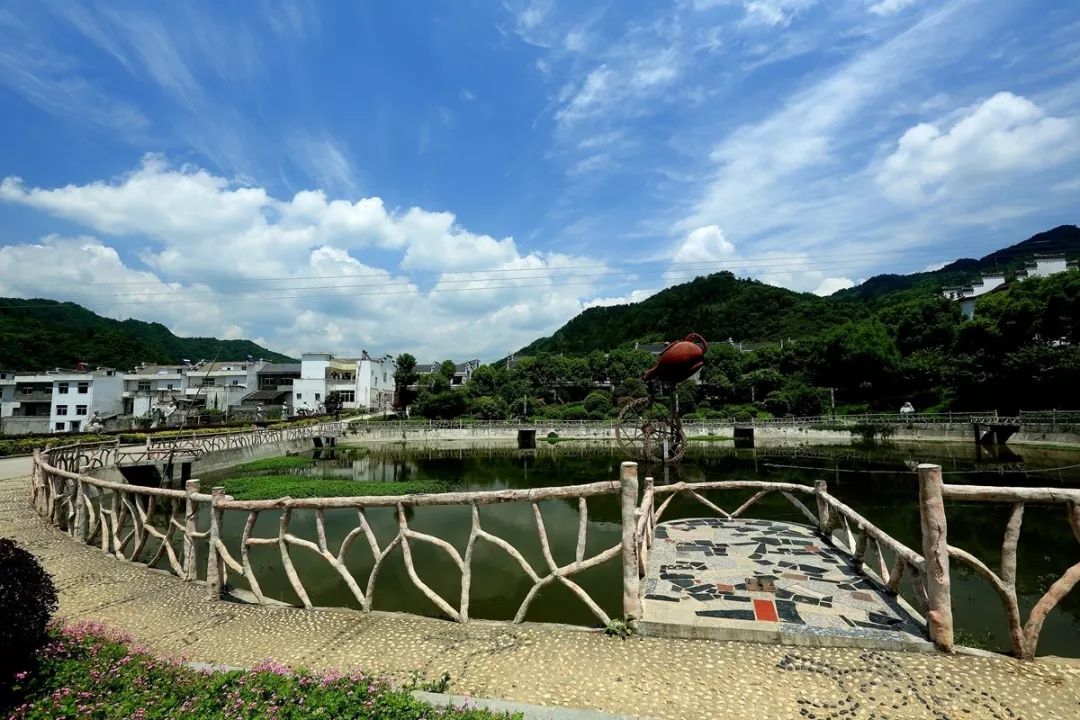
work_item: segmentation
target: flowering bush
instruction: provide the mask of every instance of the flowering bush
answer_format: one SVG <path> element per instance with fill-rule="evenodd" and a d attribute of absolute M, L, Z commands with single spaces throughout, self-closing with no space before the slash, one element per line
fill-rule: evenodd
<path fill-rule="evenodd" d="M 198 671 L 180 661 L 162 659 L 131 645 L 130 639 L 96 624 L 81 624 L 53 629 L 49 643 L 39 652 L 37 672 L 20 674 L 16 688 L 21 694 L 21 704 L 4 714 L 13 720 L 67 718 L 151 720 L 161 718 L 295 720 L 303 718 L 336 718 L 394 720 L 487 720 L 511 717 L 477 709 L 438 709 L 415 699 L 407 692 L 393 689 L 386 681 L 359 672 L 319 674 L 292 669 L 268 660 L 247 671 Z"/>
<path fill-rule="evenodd" d="M 15 673 L 27 671 L 37 650 L 46 642 L 48 625 L 57 607 L 57 595 L 51 578 L 32 554 L 17 546 L 13 540 L 0 537 L 0 625 L 0 706 L 4 703 Z"/>

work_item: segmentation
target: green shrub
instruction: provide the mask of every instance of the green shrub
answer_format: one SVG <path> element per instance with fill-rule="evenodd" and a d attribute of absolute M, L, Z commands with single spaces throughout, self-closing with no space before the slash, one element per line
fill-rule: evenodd
<path fill-rule="evenodd" d="M 29 670 L 35 654 L 46 642 L 48 625 L 58 606 L 57 594 L 51 578 L 32 554 L 18 546 L 11 538 L 0 538 L 0 649 L 0 708 L 4 707 L 18 673 Z"/>
<path fill-rule="evenodd" d="M 605 391 L 596 391 L 590 392 L 583 402 L 585 408 L 591 416 L 595 413 L 599 413 L 601 417 L 609 413 L 613 406 L 613 399 L 611 394 Z"/>

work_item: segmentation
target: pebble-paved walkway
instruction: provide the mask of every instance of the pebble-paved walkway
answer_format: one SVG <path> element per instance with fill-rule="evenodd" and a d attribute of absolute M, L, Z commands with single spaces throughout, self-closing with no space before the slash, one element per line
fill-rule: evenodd
<path fill-rule="evenodd" d="M 454 693 L 537 704 L 560 705 L 663 718 L 980 718 L 1080 718 L 1080 665 L 1045 661 L 1023 664 L 1012 660 L 849 649 L 815 649 L 729 642 L 658 639 L 621 640 L 598 633 L 553 626 L 472 622 L 468 626 L 411 616 L 251 606 L 208 601 L 203 587 L 117 560 L 46 527 L 27 505 L 28 480 L 0 480 L 0 536 L 11 536 L 38 555 L 55 578 L 61 595 L 61 614 L 69 618 L 98 620 L 125 630 L 154 651 L 210 663 L 245 666 L 267 658 L 318 669 L 361 667 L 368 671 L 407 679 L 415 669 L 432 678 L 449 671 Z"/>

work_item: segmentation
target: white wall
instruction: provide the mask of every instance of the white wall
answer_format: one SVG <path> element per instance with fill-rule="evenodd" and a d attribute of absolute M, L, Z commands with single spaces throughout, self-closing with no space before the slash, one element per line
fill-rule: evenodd
<path fill-rule="evenodd" d="M 386 393 L 392 393 L 394 388 L 394 380 L 393 376 L 396 366 L 391 355 L 380 358 L 368 358 L 360 360 L 357 372 L 357 404 L 363 407 L 377 409 L 381 406 L 380 401 L 380 395 Z"/>

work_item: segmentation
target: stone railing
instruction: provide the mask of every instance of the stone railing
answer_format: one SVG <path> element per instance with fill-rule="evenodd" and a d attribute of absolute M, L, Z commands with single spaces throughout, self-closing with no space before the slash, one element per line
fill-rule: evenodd
<path fill-rule="evenodd" d="M 964 563 L 989 582 L 1001 600 L 1008 623 L 1011 650 L 1018 658 L 1031 659 L 1035 657 L 1038 641 L 1046 616 L 1080 581 L 1080 561 L 1071 566 L 1046 591 L 1031 610 L 1026 623 L 1022 623 L 1016 588 L 1017 566 L 1017 549 L 1026 503 L 1063 505 L 1067 522 L 1076 540 L 1080 544 L 1080 489 L 1029 488 L 956 485 L 942 483 L 940 466 L 920 465 L 919 474 L 924 554 L 932 570 L 929 576 L 931 637 L 943 649 L 951 649 L 954 642 L 951 603 L 950 559 Z M 1012 506 L 1003 537 L 1000 574 L 967 551 L 949 544 L 945 501 L 1008 503 Z"/>
<path fill-rule="evenodd" d="M 197 479 L 186 482 L 184 491 L 105 481 L 84 473 L 91 462 L 109 458 L 108 447 L 56 448 L 34 452 L 32 501 L 41 517 L 79 541 L 92 544 L 122 560 L 163 567 L 187 581 L 196 581 L 201 574 L 199 544 L 206 543 L 205 577 L 210 597 L 222 597 L 230 571 L 244 578 L 257 603 L 271 602 L 262 591 L 250 549 L 260 546 L 276 547 L 284 575 L 304 607 L 312 607 L 310 595 L 293 563 L 293 550 L 307 551 L 321 558 L 342 579 L 363 612 L 372 610 L 380 570 L 390 553 L 400 546 L 407 577 L 449 620 L 468 621 L 474 550 L 483 541 L 502 550 L 519 565 L 532 583 L 513 619 L 522 623 L 539 591 L 555 582 L 569 589 L 603 625 L 613 619 L 573 576 L 621 557 L 622 615 L 627 621 L 641 618 L 641 586 L 657 526 L 677 494 L 692 499 L 726 520 L 742 517 L 764 497 L 779 492 L 831 544 L 846 553 L 855 565 L 890 594 L 897 595 L 905 578 L 915 605 L 909 612 L 918 620 L 921 612 L 930 638 L 944 651 L 953 649 L 952 603 L 949 559 L 967 563 L 990 582 L 1001 598 L 1008 618 L 1013 654 L 1026 659 L 1034 656 L 1044 618 L 1080 580 L 1080 563 L 1074 565 L 1046 591 L 1022 626 L 1016 596 L 1016 548 L 1025 503 L 1064 504 L 1073 533 L 1080 542 L 1080 490 L 984 487 L 942 484 L 940 466 L 924 465 L 919 468 L 922 555 L 901 543 L 829 493 L 824 480 L 811 486 L 757 481 L 724 481 L 656 485 L 650 476 L 639 489 L 637 463 L 623 462 L 619 480 L 564 487 L 367 497 L 237 500 L 218 487 L 204 494 Z M 968 552 L 948 544 L 944 500 L 1012 503 L 1013 511 L 1006 528 L 1001 572 L 997 574 Z M 506 502 L 529 505 L 543 558 L 538 567 L 529 562 L 519 548 L 483 527 L 481 508 Z M 464 553 L 442 538 L 414 530 L 409 521 L 412 508 L 468 506 L 472 520 Z M 576 502 L 578 513 L 575 553 L 570 563 L 558 564 L 539 503 L 558 499 Z M 586 553 L 590 499 L 615 495 L 619 498 L 621 541 L 588 557 Z M 418 574 L 413 555 L 417 542 L 438 548 L 460 576 L 460 596 L 452 602 L 434 591 Z M 357 518 L 340 543 L 328 542 L 325 513 L 329 510 L 351 510 Z M 394 508 L 397 531 L 388 539 L 377 539 L 367 514 L 373 508 Z M 361 536 L 374 562 L 364 578 L 356 578 L 345 561 L 351 547 Z M 296 510 L 315 511 L 314 540 L 298 536 L 289 528 Z M 235 513 L 235 526 L 244 525 L 236 554 L 221 538 L 225 513 Z M 754 493 L 730 512 L 705 494 L 750 490 Z M 277 513 L 277 533 L 255 535 L 260 513 Z M 244 447 L 226 439 L 223 448 Z M 296 433 L 284 433 L 279 439 L 295 439 Z M 66 469 L 74 462 L 83 472 Z"/>
<path fill-rule="evenodd" d="M 200 505 L 211 502 L 212 497 L 198 492 L 198 481 L 189 481 L 184 491 L 110 482 L 50 465 L 52 450 L 35 451 L 31 495 L 31 501 L 40 515 L 78 541 L 101 546 L 101 550 L 124 560 L 155 566 L 166 557 L 170 570 L 183 579 L 192 581 L 197 579 L 195 542 L 209 538 L 209 531 L 198 531 L 197 522 Z M 159 506 L 168 510 L 164 528 L 155 526 L 153 521 Z M 157 548 L 149 558 L 143 560 L 143 553 L 151 537 L 157 540 Z M 182 548 L 178 556 L 173 540 L 179 530 Z"/>
<path fill-rule="evenodd" d="M 165 452 L 173 450 L 182 450 L 193 451 L 198 454 L 209 452 L 250 447 L 264 444 L 306 439 L 316 437 L 340 437 L 343 433 L 346 423 L 342 422 L 326 422 L 308 425 L 263 428 L 258 430 L 223 433 L 203 433 L 177 434 L 166 437 L 147 436 L 146 448 L 148 452 Z"/>

